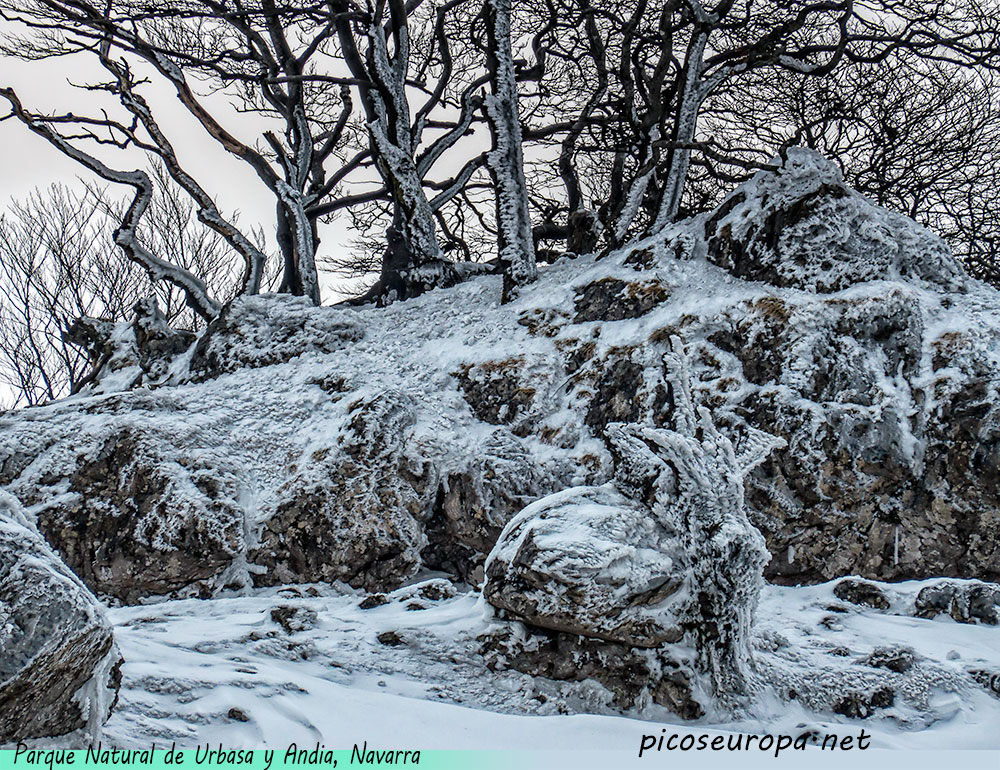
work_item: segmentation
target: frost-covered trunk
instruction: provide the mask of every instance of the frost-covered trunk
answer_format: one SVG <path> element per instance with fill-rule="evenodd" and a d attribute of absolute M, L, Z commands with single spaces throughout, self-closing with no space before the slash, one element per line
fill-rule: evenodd
<path fill-rule="evenodd" d="M 288 118 L 288 151 L 283 160 L 284 179 L 277 179 L 274 185 L 278 200 L 278 238 L 284 257 L 285 272 L 282 282 L 282 290 L 306 297 L 316 306 L 321 302 L 316 256 L 319 242 L 315 218 L 309 215 L 308 208 L 315 201 L 305 191 L 309 183 L 314 157 L 313 152 L 314 140 L 308 119 L 300 99 L 294 99 L 295 105 Z"/>
<path fill-rule="evenodd" d="M 20 120 L 32 131 L 43 138 L 64 154 L 80 163 L 107 181 L 132 187 L 135 191 L 134 198 L 123 218 L 121 225 L 114 234 L 115 241 L 128 258 L 145 269 L 153 281 L 161 280 L 169 282 L 183 291 L 188 306 L 206 320 L 213 320 L 221 310 L 221 304 L 211 296 L 204 281 L 186 270 L 156 256 L 146 248 L 138 237 L 137 228 L 152 199 L 153 185 L 148 175 L 140 170 L 126 172 L 111 168 L 95 157 L 78 149 L 44 121 L 38 120 L 25 110 L 13 89 L 0 89 L 0 95 L 10 102 L 13 116 Z"/>
<path fill-rule="evenodd" d="M 484 105 L 493 140 L 493 147 L 487 158 L 487 164 L 494 182 L 496 201 L 499 257 L 504 276 L 503 301 L 509 301 L 517 296 L 519 288 L 534 281 L 538 277 L 528 204 L 527 185 L 524 172 L 521 123 L 518 113 L 518 94 L 511 49 L 510 0 L 485 0 L 483 12 L 486 20 L 488 43 L 488 65 L 492 81 L 492 94 L 487 97 Z"/>
<path fill-rule="evenodd" d="M 379 124 L 371 124 L 370 128 L 379 160 L 379 166 L 390 190 L 393 203 L 393 226 L 403 239 L 409 256 L 409 267 L 419 267 L 442 260 L 433 212 L 421 182 L 411 150 L 393 143 Z"/>
<path fill-rule="evenodd" d="M 607 432 L 616 462 L 616 480 L 623 489 L 642 499 L 652 490 L 652 514 L 666 531 L 677 533 L 687 569 L 685 603 L 678 609 L 679 623 L 697 653 L 696 667 L 710 678 L 714 693 L 724 700 L 750 695 L 755 689 L 755 676 L 750 647 L 750 634 L 768 554 L 762 534 L 749 522 L 744 501 L 744 478 L 783 440 L 746 427 L 738 453 L 730 439 L 719 432 L 708 410 L 693 403 L 688 354 L 680 340 L 675 338 L 664 358 L 665 377 L 671 385 L 674 429 L 656 429 L 634 424 L 612 426 Z"/>
<path fill-rule="evenodd" d="M 709 35 L 706 30 L 695 34 L 687 53 L 683 83 L 676 113 L 671 147 L 668 153 L 667 170 L 658 212 L 650 231 L 656 233 L 677 219 L 690 166 L 692 144 L 695 138 L 699 113 L 708 91 L 702 77 L 705 50 Z"/>
<path fill-rule="evenodd" d="M 363 28 L 364 54 L 356 47 L 354 26 L 345 17 L 338 20 L 338 33 L 346 62 L 352 73 L 363 85 L 359 86 L 366 115 L 371 150 L 375 166 L 384 183 L 391 202 L 393 220 L 387 235 L 389 243 L 382 263 L 381 278 L 369 297 L 384 302 L 411 296 L 448 280 L 449 272 L 438 242 L 434 210 L 423 186 L 423 169 L 418 167 L 416 155 L 421 126 L 414 126 L 406 91 L 410 62 L 410 44 L 406 4 L 400 0 L 379 3 Z"/>
<path fill-rule="evenodd" d="M 621 201 L 612 203 L 617 210 L 608 244 L 611 249 L 617 248 L 624 244 L 627 233 L 638 215 L 641 206 L 656 172 L 653 152 L 653 148 L 660 138 L 659 126 L 654 125 L 650 130 L 648 138 L 644 146 L 644 154 L 640 156 L 637 171 Z"/>
<path fill-rule="evenodd" d="M 318 241 L 315 223 L 306 213 L 303 196 L 287 185 L 281 190 L 282 196 L 277 205 L 277 240 L 284 259 L 284 271 L 279 291 L 307 297 L 317 306 L 321 301 L 317 267 L 315 258 Z"/>

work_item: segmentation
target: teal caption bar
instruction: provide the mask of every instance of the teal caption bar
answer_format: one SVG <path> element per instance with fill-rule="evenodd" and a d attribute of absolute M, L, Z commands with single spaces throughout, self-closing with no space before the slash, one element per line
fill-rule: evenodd
<path fill-rule="evenodd" d="M 503 770 L 512 766 L 510 753 L 497 751 L 431 751 L 373 748 L 363 744 L 347 750 L 292 745 L 283 749 L 234 749 L 216 745 L 181 750 L 171 746 L 155 745 L 142 749 L 121 749 L 99 744 L 85 750 L 18 747 L 10 750 L 0 750 L 0 770 L 75 770 L 81 768 L 104 770 L 141 770 L 146 767 L 155 770 L 275 770 L 313 768 L 320 770 L 371 767 L 419 767 L 428 770 Z"/>

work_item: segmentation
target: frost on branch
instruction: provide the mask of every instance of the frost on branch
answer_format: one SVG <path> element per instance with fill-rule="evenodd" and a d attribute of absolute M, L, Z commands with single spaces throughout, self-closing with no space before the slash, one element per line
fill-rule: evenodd
<path fill-rule="evenodd" d="M 607 436 L 616 464 L 616 481 L 601 487 L 580 487 L 552 495 L 529 506 L 507 525 L 486 563 L 486 600 L 509 616 L 538 627 L 640 647 L 660 647 L 681 642 L 695 650 L 693 668 L 708 677 L 712 691 L 723 699 L 752 693 L 755 688 L 749 645 L 749 634 L 768 556 L 762 535 L 749 523 L 744 506 L 744 477 L 783 441 L 756 430 L 747 434 L 737 451 L 730 439 L 719 433 L 707 409 L 693 406 L 686 354 L 676 338 L 664 359 L 676 406 L 672 430 L 620 423 L 609 426 Z"/>

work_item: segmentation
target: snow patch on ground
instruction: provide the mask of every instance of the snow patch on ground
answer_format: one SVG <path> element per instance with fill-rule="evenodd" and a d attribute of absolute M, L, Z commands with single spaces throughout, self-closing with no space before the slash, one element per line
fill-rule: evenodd
<path fill-rule="evenodd" d="M 395 591 L 384 605 L 361 610 L 364 593 L 324 586 L 297 586 L 206 600 L 178 600 L 111 610 L 117 640 L 125 659 L 119 704 L 104 731 L 104 740 L 126 748 L 173 742 L 190 749 L 207 741 L 234 747 L 285 747 L 292 742 L 346 749 L 365 740 L 373 745 L 452 750 L 529 748 L 636 751 L 642 734 L 657 734 L 671 722 L 670 732 L 715 730 L 797 735 L 804 731 L 858 733 L 862 727 L 873 736 L 873 749 L 1000 749 L 1000 700 L 969 684 L 958 693 L 933 693 L 933 719 L 915 720 L 905 706 L 881 710 L 867 720 L 851 720 L 831 712 L 815 713 L 771 695 L 760 699 L 754 718 L 726 724 L 680 722 L 662 707 L 652 706 L 625 718 L 611 712 L 606 691 L 594 683 L 561 683 L 512 672 L 490 672 L 477 652 L 476 637 L 489 627 L 480 593 L 469 592 L 438 600 L 424 598 L 419 587 Z M 958 624 L 945 616 L 931 621 L 898 614 L 926 582 L 879 585 L 895 601 L 887 613 L 843 604 L 833 596 L 831 583 L 804 588 L 765 586 L 755 631 L 758 659 L 763 667 L 780 667 L 791 677 L 814 671 L 828 659 L 845 667 L 865 668 L 856 661 L 879 647 L 894 643 L 911 647 L 917 656 L 960 678 L 968 668 L 1000 668 L 1000 627 Z M 793 658 L 767 650 L 779 635 L 791 643 Z M 300 609 L 286 629 L 279 608 Z M 851 650 L 848 658 L 828 654 L 833 647 Z M 830 612 L 832 604 L 848 611 Z"/>

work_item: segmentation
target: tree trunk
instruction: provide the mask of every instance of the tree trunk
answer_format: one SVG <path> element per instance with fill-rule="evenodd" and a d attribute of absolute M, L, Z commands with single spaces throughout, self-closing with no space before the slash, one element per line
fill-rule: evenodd
<path fill-rule="evenodd" d="M 502 302 L 515 299 L 520 288 L 537 279 L 537 270 L 528 205 L 528 195 L 523 163 L 522 132 L 518 111 L 518 95 L 511 49 L 510 11 L 512 0 L 485 0 L 484 7 L 488 39 L 487 62 L 492 82 L 492 94 L 486 98 L 484 105 L 493 140 L 493 148 L 487 157 L 487 165 L 494 181 L 496 200 L 499 258 L 504 277 Z"/>
<path fill-rule="evenodd" d="M 709 35 L 707 31 L 698 31 L 691 42 L 686 59 L 683 85 L 677 109 L 671 147 L 668 153 L 667 171 L 658 213 L 650 231 L 655 233 L 677 220 L 690 165 L 691 145 L 695 138 L 699 114 L 705 94 L 702 76 L 704 54 Z"/>

